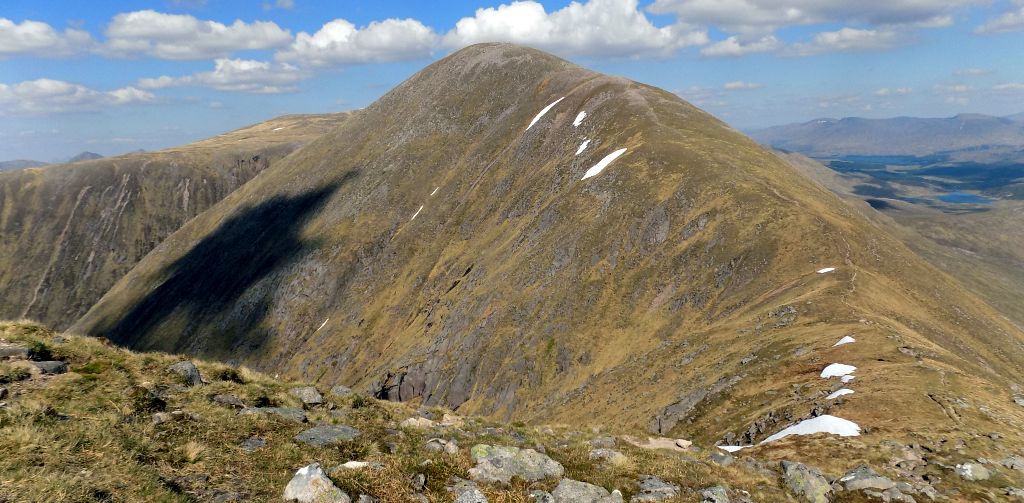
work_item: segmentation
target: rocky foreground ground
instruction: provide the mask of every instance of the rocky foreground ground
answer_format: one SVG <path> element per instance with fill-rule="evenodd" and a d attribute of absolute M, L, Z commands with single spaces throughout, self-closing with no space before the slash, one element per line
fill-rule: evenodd
<path fill-rule="evenodd" d="M 57 334 L 30 323 L 0 323 L 0 501 L 201 501 L 400 502 L 404 501 L 509 502 L 612 502 L 697 501 L 713 503 L 791 501 L 1024 501 L 1024 457 L 1020 453 L 1000 459 L 977 458 L 968 444 L 886 442 L 874 447 L 822 436 L 796 437 L 730 454 L 711 446 L 697 446 L 684 439 L 637 437 L 592 426 L 505 424 L 412 404 L 380 401 L 344 387 L 289 383 L 246 369 L 163 354 L 129 352 L 96 339 Z M 999 444 L 998 435 L 977 434 L 977 444 Z"/>

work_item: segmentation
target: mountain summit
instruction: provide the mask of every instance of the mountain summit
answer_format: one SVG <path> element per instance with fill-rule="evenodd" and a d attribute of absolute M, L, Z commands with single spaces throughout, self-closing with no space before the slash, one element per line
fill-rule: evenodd
<path fill-rule="evenodd" d="M 388 398 L 507 418 L 607 424 L 747 445 L 799 432 L 823 431 L 871 439 L 996 431 L 1020 443 L 1024 413 L 1011 397 L 1024 379 L 1024 334 L 829 193 L 747 137 L 668 92 L 624 79 L 600 75 L 539 51 L 503 44 L 473 45 L 432 64 L 324 136 L 278 162 L 179 229 L 151 252 L 72 327 L 72 331 L 105 336 L 134 348 L 203 354 L 329 385 L 344 384 Z"/>

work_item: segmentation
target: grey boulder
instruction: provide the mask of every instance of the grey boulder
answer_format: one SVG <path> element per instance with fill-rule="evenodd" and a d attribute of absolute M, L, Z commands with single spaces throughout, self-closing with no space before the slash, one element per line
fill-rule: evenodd
<path fill-rule="evenodd" d="M 595 485 L 570 479 L 562 479 L 556 488 L 551 493 L 557 503 L 614 503 L 623 501 L 621 493 L 617 491 L 610 493 L 602 487 Z"/>
<path fill-rule="evenodd" d="M 297 501 L 301 503 L 350 503 L 350 498 L 338 488 L 334 484 L 323 471 L 319 463 L 314 463 L 298 470 L 286 487 L 282 498 L 287 501 Z"/>
<path fill-rule="evenodd" d="M 730 499 L 726 488 L 722 486 L 712 486 L 701 491 L 702 503 L 730 503 Z"/>
<path fill-rule="evenodd" d="M 42 374 L 53 375 L 66 373 L 68 369 L 68 365 L 64 362 L 60 361 L 41 361 L 32 363 L 38 368 Z"/>
<path fill-rule="evenodd" d="M 300 409 L 292 408 L 270 407 L 247 407 L 238 412 L 242 415 L 274 415 L 289 420 L 300 423 L 306 422 L 307 419 L 304 412 Z"/>
<path fill-rule="evenodd" d="M 890 479 L 878 474 L 868 466 L 861 465 L 856 468 L 839 479 L 839 482 L 843 484 L 844 488 L 849 491 L 864 490 L 869 490 L 884 491 L 895 487 L 896 483 Z"/>
<path fill-rule="evenodd" d="M 192 361 L 181 361 L 166 368 L 167 372 L 175 374 L 181 377 L 187 386 L 195 386 L 203 384 L 203 379 L 198 369 Z"/>
<path fill-rule="evenodd" d="M 631 497 L 630 502 L 651 502 L 660 501 L 676 497 L 679 493 L 680 487 L 674 484 L 666 482 L 656 477 L 649 475 L 642 475 L 639 484 L 639 492 Z"/>
<path fill-rule="evenodd" d="M 784 479 L 791 492 L 799 498 L 810 503 L 827 503 L 832 489 L 827 479 L 817 470 L 800 463 L 787 461 L 782 461 Z"/>
<path fill-rule="evenodd" d="M 485 482 L 494 482 L 509 483 L 514 476 L 529 482 L 537 481 L 546 478 L 560 478 L 565 473 L 562 465 L 545 455 L 531 449 L 521 449 L 514 447 L 478 444 L 472 447 L 470 453 L 477 466 L 469 470 L 470 477 L 474 480 Z"/>
<path fill-rule="evenodd" d="M 306 386 L 302 387 L 297 387 L 289 390 L 289 394 L 290 394 L 300 399 L 305 406 L 315 406 L 323 403 L 323 397 L 315 387 L 311 386 Z"/>
<path fill-rule="evenodd" d="M 301 432 L 293 438 L 297 441 L 317 448 L 340 443 L 344 441 L 350 441 L 359 435 L 359 430 L 349 426 L 341 425 L 319 425 Z"/>

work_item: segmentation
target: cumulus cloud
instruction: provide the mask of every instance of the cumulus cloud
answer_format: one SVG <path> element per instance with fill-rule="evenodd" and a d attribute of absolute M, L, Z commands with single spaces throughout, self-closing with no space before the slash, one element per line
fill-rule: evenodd
<path fill-rule="evenodd" d="M 772 52 L 781 48 L 784 44 L 774 36 L 769 35 L 752 41 L 742 41 L 738 36 L 731 36 L 726 39 L 712 44 L 702 48 L 701 54 L 710 57 L 735 57 L 758 53 Z"/>
<path fill-rule="evenodd" d="M 196 73 L 192 75 L 179 77 L 163 76 L 155 78 L 146 78 L 139 80 L 138 85 L 146 89 L 159 89 L 173 87 L 205 87 L 224 91 L 269 94 L 281 93 L 294 91 L 298 82 L 310 77 L 309 73 L 287 63 L 268 62 L 251 60 L 221 58 L 215 60 L 215 67 L 213 71 Z"/>
<path fill-rule="evenodd" d="M 591 0 L 585 3 L 571 2 L 567 7 L 548 13 L 540 3 L 533 1 L 517 1 L 495 7 L 478 9 L 472 17 L 463 17 L 444 37 L 444 44 L 453 49 L 480 42 L 511 42 L 535 47 L 564 55 L 593 56 L 614 56 L 669 55 L 681 48 L 706 44 L 708 40 L 706 32 L 680 23 L 658 28 L 637 8 L 637 0 Z"/>
<path fill-rule="evenodd" d="M 884 87 L 877 90 L 873 93 L 876 96 L 882 97 L 900 95 L 906 95 L 911 93 L 912 89 L 907 87 L 891 88 Z"/>
<path fill-rule="evenodd" d="M 156 101 L 156 97 L 151 93 L 132 87 L 126 87 L 109 91 L 98 91 L 79 84 L 49 79 L 40 79 L 8 85 L 0 83 L 0 115 L 27 115 L 97 111 L 108 107 L 150 103 Z"/>
<path fill-rule="evenodd" d="M 770 33 L 779 28 L 788 26 L 827 23 L 863 23 L 879 26 L 900 25 L 918 27 L 930 27 L 945 26 L 952 22 L 951 13 L 964 6 L 987 3 L 983 0 L 735 0 L 657 0 L 650 6 L 649 11 L 659 14 L 673 14 L 691 23 L 716 26 L 725 31 L 750 35 Z"/>
<path fill-rule="evenodd" d="M 884 50 L 906 44 L 907 37 L 897 30 L 879 29 L 858 29 L 845 27 L 836 31 L 818 33 L 810 42 L 796 43 L 787 48 L 786 54 L 796 56 L 806 56 L 829 52 L 858 51 Z"/>
<path fill-rule="evenodd" d="M 729 90 L 743 90 L 758 89 L 764 86 L 761 84 L 744 81 L 732 81 L 724 84 L 722 89 Z"/>
<path fill-rule="evenodd" d="M 276 58 L 281 61 L 291 61 L 312 66 L 326 66 L 346 64 L 382 62 L 415 59 L 429 56 L 439 38 L 431 29 L 414 19 L 389 19 L 372 22 L 361 29 L 345 19 L 337 19 L 327 23 L 313 35 L 303 32 L 299 33 L 290 47 L 277 53 Z"/>
<path fill-rule="evenodd" d="M 1011 8 L 998 16 L 977 27 L 975 31 L 982 34 L 992 34 L 1019 31 L 1024 30 L 1024 0 L 1015 0 Z"/>
<path fill-rule="evenodd" d="M 19 55 L 29 55 L 43 57 L 59 57 L 66 56 L 89 49 L 94 43 L 90 34 L 84 30 L 70 29 L 59 32 L 47 23 L 28 20 L 18 23 L 6 18 L 0 18 L 0 58 Z"/>
<path fill-rule="evenodd" d="M 996 91 L 1004 92 L 1008 92 L 1010 91 L 1015 92 L 1020 91 L 1024 91 L 1024 83 L 1018 82 L 1008 82 L 1010 83 L 1005 83 L 994 85 L 992 89 Z"/>
<path fill-rule="evenodd" d="M 954 75 L 959 76 L 979 76 L 986 75 L 992 73 L 992 70 L 988 69 L 976 68 L 967 68 L 963 69 L 955 70 Z"/>
<path fill-rule="evenodd" d="M 207 20 L 200 20 L 190 15 L 169 14 L 148 10 L 117 14 L 104 33 L 107 39 L 101 50 L 106 55 L 125 57 L 145 55 L 164 59 L 181 60 L 204 59 L 226 56 L 236 51 L 272 49 L 285 46 L 292 41 L 291 33 L 272 22 L 258 21 L 248 23 L 238 20 L 229 25 Z"/>

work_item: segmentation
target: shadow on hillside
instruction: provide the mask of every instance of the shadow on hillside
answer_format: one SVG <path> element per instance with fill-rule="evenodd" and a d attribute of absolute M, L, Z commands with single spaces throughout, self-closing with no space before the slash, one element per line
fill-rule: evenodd
<path fill-rule="evenodd" d="M 190 251 L 165 269 L 163 276 L 166 280 L 148 293 L 104 331 L 106 336 L 116 343 L 138 348 L 182 352 L 223 353 L 244 344 L 254 349 L 262 345 L 272 332 L 257 329 L 271 307 L 274 288 L 249 290 L 262 280 L 288 266 L 314 246 L 316 242 L 304 242 L 299 234 L 304 225 L 326 202 L 332 194 L 358 174 L 352 170 L 341 180 L 329 186 L 292 197 L 279 196 L 242 210 L 222 223 L 215 231 L 196 244 Z M 216 320 L 215 329 L 208 325 Z"/>

